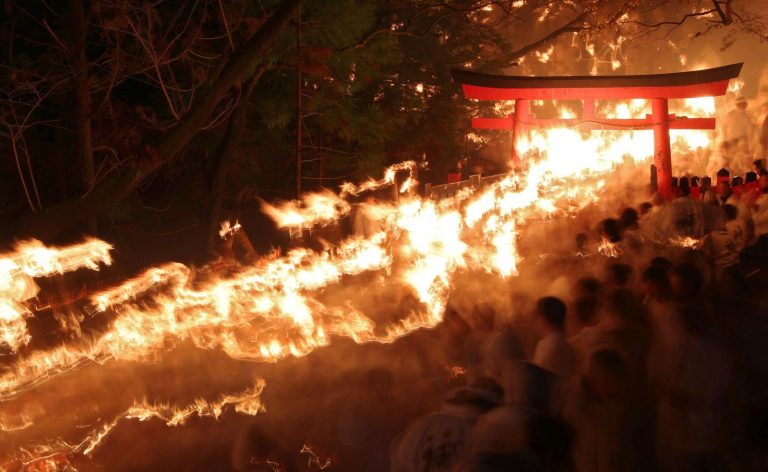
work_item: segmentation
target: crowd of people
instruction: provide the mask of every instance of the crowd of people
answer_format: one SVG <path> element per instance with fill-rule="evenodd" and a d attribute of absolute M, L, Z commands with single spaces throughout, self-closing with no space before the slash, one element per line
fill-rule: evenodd
<path fill-rule="evenodd" d="M 768 175 L 760 160 L 747 175 L 732 177 L 726 169 L 718 171 L 714 186 L 709 178 L 676 178 L 670 200 L 654 193 L 650 200 L 599 222 L 597 236 L 578 234 L 578 259 L 598 261 L 599 271 L 573 271 L 566 294 L 541 296 L 528 308 L 536 324 L 522 326 L 482 308 L 471 321 L 450 310 L 446 315 L 446 356 L 464 372 L 464 382 L 446 393 L 442 407 L 411 422 L 390 444 L 390 470 L 398 472 L 433 471 L 675 471 L 766 470 L 768 466 L 768 350 L 761 341 L 768 299 L 762 292 L 768 259 Z"/>

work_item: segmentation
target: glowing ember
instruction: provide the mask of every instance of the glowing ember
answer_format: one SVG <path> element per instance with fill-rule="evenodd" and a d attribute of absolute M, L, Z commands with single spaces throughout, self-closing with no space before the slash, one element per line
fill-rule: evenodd
<path fill-rule="evenodd" d="M 307 454 L 307 464 L 308 470 L 312 470 L 313 466 L 323 470 L 330 466 L 332 462 L 330 458 L 321 458 L 318 454 L 314 452 L 312 447 L 305 444 L 302 448 L 300 452 L 302 454 Z"/>
<path fill-rule="evenodd" d="M 239 222 L 235 221 L 233 225 L 229 220 L 222 222 L 219 232 L 219 236 L 223 239 L 227 239 L 233 235 L 241 230 L 241 226 Z"/>
<path fill-rule="evenodd" d="M 699 249 L 702 245 L 704 241 L 690 237 L 681 237 L 670 240 L 671 245 L 683 248 L 694 249 Z"/>
<path fill-rule="evenodd" d="M 617 245 L 604 238 L 598 247 L 598 253 L 604 256 L 612 258 L 616 258 L 620 256 L 624 251 Z"/>
<path fill-rule="evenodd" d="M 458 378 L 466 374 L 466 368 L 465 368 L 461 366 L 450 366 L 448 369 L 450 373 L 450 377 L 453 378 Z"/>
<path fill-rule="evenodd" d="M 542 63 L 546 63 L 550 60 L 552 55 L 554 52 L 554 46 L 550 46 L 546 51 L 541 51 L 543 52 L 536 51 L 535 54 L 538 60 Z"/>

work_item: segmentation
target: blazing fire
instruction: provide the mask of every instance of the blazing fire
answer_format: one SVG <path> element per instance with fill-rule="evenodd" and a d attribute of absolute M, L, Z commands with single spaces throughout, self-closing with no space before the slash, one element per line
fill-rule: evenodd
<path fill-rule="evenodd" d="M 578 127 L 563 127 L 540 129 L 532 129 L 518 145 L 518 151 L 523 154 L 546 155 L 541 165 L 546 166 L 547 170 L 557 177 L 564 178 L 586 172 L 607 172 L 626 157 L 638 162 L 644 161 L 653 154 L 653 132 L 649 130 L 615 130 L 593 131 L 586 136 Z M 635 99 L 615 102 L 605 101 L 598 102 L 597 115 L 609 119 L 618 118 L 622 119 L 643 118 L 652 112 L 649 100 Z M 714 132 L 699 130 L 672 130 L 670 133 L 673 155 L 687 155 L 697 150 L 705 150 L 711 147 L 714 141 Z M 680 116 L 706 117 L 715 115 L 715 101 L 713 97 L 700 97 L 673 101 L 670 104 L 670 113 Z M 558 117 L 563 118 L 575 118 L 576 113 L 562 104 L 558 109 Z M 511 112 L 511 108 L 496 111 Z M 705 169 L 691 169 L 696 173 Z"/>
<path fill-rule="evenodd" d="M 111 421 L 103 424 L 89 433 L 79 443 L 73 444 L 61 440 L 35 446 L 34 448 L 17 451 L 13 460 L 19 462 L 28 470 L 59 470 L 57 466 L 67 463 L 66 458 L 60 457 L 62 452 L 90 454 L 117 425 L 123 420 L 135 419 L 139 421 L 146 421 L 152 418 L 160 419 L 168 426 L 183 425 L 191 416 L 219 418 L 225 406 L 231 406 L 239 413 L 251 415 L 264 411 L 260 396 L 265 384 L 264 379 L 257 379 L 252 387 L 240 393 L 224 395 L 214 402 L 198 399 L 186 406 L 176 406 L 164 404 L 156 405 L 144 401 L 136 403 Z M 2 431 L 11 431 L 3 427 Z"/>
<path fill-rule="evenodd" d="M 98 269 L 100 264 L 110 265 L 111 261 L 110 253 L 111 245 L 105 242 L 94 239 L 89 239 L 83 243 L 63 248 L 46 247 L 40 241 L 34 240 L 19 243 L 11 253 L 0 255 L 0 347 L 7 347 L 14 351 L 30 341 L 24 318 L 32 313 L 23 302 L 36 296 L 39 289 L 32 278 L 68 272 L 83 268 Z"/>
<path fill-rule="evenodd" d="M 453 197 L 436 201 L 411 194 L 416 182 L 416 166 L 412 161 L 389 168 L 382 179 L 357 185 L 345 184 L 338 195 L 329 191 L 305 195 L 302 200 L 275 205 L 264 203 L 264 210 L 280 227 L 291 229 L 333 224 L 354 209 L 347 198 L 396 183 L 398 171 L 408 171 L 409 176 L 399 184 L 399 201 L 359 204 L 363 216 L 377 223 L 377 230 L 367 237 L 357 235 L 324 250 L 294 249 L 281 257 L 266 257 L 253 264 L 220 269 L 213 265 L 194 269 L 176 262 L 152 267 L 116 286 L 90 295 L 88 313 L 112 316 L 109 327 L 93 339 L 17 356 L 18 360 L 0 375 L 0 402 L 7 402 L 61 375 L 91 364 L 107 365 L 117 361 L 151 362 L 185 342 L 200 348 L 220 350 L 232 358 L 274 362 L 289 356 L 303 356 L 332 342 L 335 337 L 346 337 L 358 342 L 390 342 L 418 328 L 433 327 L 440 323 L 458 271 L 485 271 L 505 278 L 516 275 L 522 258 L 517 247 L 518 236 L 530 221 L 572 214 L 598 199 L 607 174 L 627 157 L 641 163 L 652 152 L 652 135 L 643 131 L 624 133 L 598 132 L 585 135 L 574 129 L 556 128 L 532 132 L 522 151 L 530 156 L 527 172 L 511 174 L 483 188 L 467 187 Z M 86 268 L 94 270 L 111 262 L 109 243 L 93 239 L 63 248 L 47 247 L 37 241 L 24 242 L 0 259 L 0 343 L 14 351 L 30 341 L 24 320 L 32 311 L 26 302 L 37 294 L 34 278 Z M 23 449 L 26 463 L 51 460 L 57 452 L 89 454 L 122 420 L 158 418 L 170 426 L 181 424 L 192 415 L 218 417 L 227 405 L 244 414 L 254 414 L 263 409 L 259 398 L 264 382 L 259 380 L 252 389 L 211 402 L 199 400 L 187 406 L 138 404 L 97 427 L 77 444 L 55 441 Z M 330 300 L 322 292 L 335 285 L 356 283 L 356 276 L 381 273 L 418 299 L 419 306 L 403 318 L 384 323 L 376 323 L 354 299 Z M 7 433 L 28 428 L 45 415 L 45 411 L 25 411 L 13 419 L 0 414 L 0 430 Z M 636 115 L 647 109 L 647 103 L 629 102 L 606 112 L 607 116 Z M 710 145 L 695 132 L 680 132 L 681 139 L 692 148 Z M 684 111 L 711 110 L 709 100 L 686 101 Z M 240 225 L 227 223 L 220 228 L 222 238 L 240 230 Z M 606 255 L 614 257 L 615 248 L 605 247 Z"/>

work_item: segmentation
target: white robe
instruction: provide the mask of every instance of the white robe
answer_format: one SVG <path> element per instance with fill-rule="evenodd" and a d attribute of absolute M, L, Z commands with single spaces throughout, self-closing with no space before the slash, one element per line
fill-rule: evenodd
<path fill-rule="evenodd" d="M 542 339 L 537 343 L 533 359 L 534 364 L 559 376 L 562 381 L 566 381 L 576 372 L 578 365 L 577 355 L 574 350 L 568 342 L 564 334 L 559 332 L 550 334 Z"/>
<path fill-rule="evenodd" d="M 500 378 L 503 366 L 506 362 L 514 360 L 523 360 L 527 357 L 522 343 L 513 329 L 509 328 L 505 328 L 494 331 L 485 338 L 480 349 L 480 353 L 482 358 L 484 374 L 496 378 Z"/>
<path fill-rule="evenodd" d="M 715 339 L 707 335 L 685 335 L 679 340 L 677 353 L 668 357 L 669 373 L 662 381 L 662 391 L 666 393 L 660 397 L 658 404 L 657 445 L 662 466 L 674 471 L 685 465 L 692 455 L 700 453 L 716 453 L 722 449 L 727 430 L 725 422 L 727 410 L 726 401 L 733 373 L 733 362 L 730 353 Z"/>
<path fill-rule="evenodd" d="M 744 139 L 750 142 L 755 138 L 755 125 L 751 115 L 747 110 L 742 110 L 737 108 L 728 112 L 723 122 L 723 139 L 727 141 Z"/>
<path fill-rule="evenodd" d="M 526 449 L 526 421 L 538 414 L 548 414 L 551 408 L 551 404 L 556 378 L 554 374 L 531 363 L 522 361 L 510 361 L 503 366 L 502 381 L 505 393 L 505 404 L 489 412 L 480 418 L 469 439 L 467 449 L 469 456 L 490 452 L 499 453 L 516 453 Z"/>
<path fill-rule="evenodd" d="M 468 450 L 470 455 L 487 452 L 506 453 L 516 453 L 526 448 L 526 422 L 539 412 L 530 405 L 517 404 L 515 405 L 504 405 L 493 410 L 480 418 L 468 441 Z"/>
<path fill-rule="evenodd" d="M 448 472 L 452 470 L 463 456 L 467 438 L 475 425 L 480 415 L 476 409 L 465 405 L 446 403 L 439 411 L 417 420 L 413 423 L 393 441 L 390 454 L 390 466 L 392 472 Z"/>
<path fill-rule="evenodd" d="M 587 366 L 591 354 L 601 334 L 599 328 L 596 326 L 585 326 L 577 333 L 569 338 L 568 341 L 573 348 L 577 356 L 578 362 L 578 370 L 582 370 Z"/>
<path fill-rule="evenodd" d="M 763 194 L 756 200 L 752 215 L 755 226 L 755 232 L 757 236 L 768 233 L 768 194 Z"/>
<path fill-rule="evenodd" d="M 632 438 L 634 430 L 634 422 L 630 420 L 629 410 L 625 401 L 615 400 L 603 402 L 598 401 L 585 385 L 581 377 L 575 377 L 566 387 L 563 393 L 563 406 L 560 416 L 574 428 L 575 442 L 572 448 L 572 454 L 575 472 L 610 472 L 639 470 L 632 445 Z"/>
<path fill-rule="evenodd" d="M 663 206 L 659 211 L 651 214 L 641 225 L 641 232 L 645 238 L 659 245 L 667 245 L 674 241 L 685 238 L 701 239 L 714 225 L 715 214 L 717 210 L 689 197 L 679 197 Z"/>
<path fill-rule="evenodd" d="M 717 268 L 721 269 L 735 265 L 739 262 L 739 253 L 744 247 L 746 243 L 746 232 L 743 221 L 737 218 L 726 223 L 724 228 L 710 232 L 707 237 L 705 246 Z"/>

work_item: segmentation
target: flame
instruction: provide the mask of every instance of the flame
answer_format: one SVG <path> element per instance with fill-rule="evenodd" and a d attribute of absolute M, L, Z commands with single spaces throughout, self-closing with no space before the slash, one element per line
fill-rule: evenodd
<path fill-rule="evenodd" d="M 414 177 L 414 174 L 418 166 L 414 161 L 407 161 L 387 167 L 383 178 L 379 180 L 369 180 L 358 186 L 348 182 L 342 184 L 339 196 L 344 198 L 350 195 L 359 195 L 365 192 L 376 190 L 385 187 L 394 183 L 397 172 L 405 170 L 409 171 L 410 177 Z"/>
<path fill-rule="evenodd" d="M 727 90 L 728 93 L 732 93 L 735 95 L 739 95 L 745 84 L 745 83 L 742 79 L 738 78 L 735 79 L 731 81 L 730 80 Z"/>
<path fill-rule="evenodd" d="M 547 6 L 543 8 L 542 12 L 537 19 L 538 22 L 544 22 L 550 14 L 551 10 L 549 6 Z"/>
<path fill-rule="evenodd" d="M 623 251 L 620 246 L 604 238 L 598 246 L 598 253 L 604 256 L 612 258 L 616 258 L 623 254 Z"/>
<path fill-rule="evenodd" d="M 349 214 L 352 208 L 345 198 L 351 195 L 356 196 L 391 185 L 395 182 L 397 172 L 407 170 L 409 174 L 400 187 L 399 192 L 406 193 L 417 185 L 415 174 L 417 164 L 411 160 L 388 167 L 384 176 L 381 180 L 369 180 L 359 186 L 349 183 L 342 184 L 339 195 L 329 191 L 306 194 L 300 201 L 291 201 L 275 206 L 266 202 L 262 202 L 262 210 L 276 222 L 279 228 L 310 228 L 317 225 L 326 225 L 334 223 L 341 217 Z"/>
<path fill-rule="evenodd" d="M 184 424 L 188 418 L 193 416 L 202 417 L 208 416 L 218 419 L 222 413 L 225 406 L 232 406 L 236 412 L 252 416 L 265 411 L 261 401 L 261 396 L 265 383 L 263 379 L 257 379 L 252 387 L 240 393 L 222 396 L 219 400 L 211 402 L 202 399 L 198 399 L 183 408 L 166 404 L 155 405 L 145 402 L 137 403 L 120 416 L 126 419 L 137 419 L 143 422 L 153 418 L 161 419 L 167 426 L 176 426 Z"/>
<path fill-rule="evenodd" d="M 554 52 L 554 46 L 550 46 L 546 51 L 541 51 L 543 52 L 536 51 L 535 54 L 538 60 L 542 63 L 546 63 L 550 60 L 552 55 Z"/>
<path fill-rule="evenodd" d="M 390 342 L 419 328 L 436 326 L 442 319 L 457 272 L 482 271 L 506 278 L 516 275 L 522 259 L 516 243 L 531 221 L 573 214 L 599 198 L 608 175 L 628 158 L 640 164 L 652 155 L 653 139 L 651 131 L 606 131 L 584 132 L 577 129 L 553 128 L 530 131 L 517 150 L 526 156 L 527 172 L 514 173 L 485 186 L 465 188 L 452 197 L 436 201 L 414 195 L 416 163 L 407 162 L 388 168 L 381 179 L 343 185 L 339 193 L 326 191 L 304 195 L 300 200 L 275 204 L 262 203 L 264 210 L 281 228 L 304 228 L 333 224 L 353 210 L 348 198 L 396 184 L 400 195 L 398 201 L 366 203 L 359 208 L 379 226 L 370 235 L 355 235 L 322 250 L 296 248 L 281 256 L 269 256 L 255 262 L 223 269 L 213 265 L 194 268 L 174 262 L 151 268 L 115 286 L 90 295 L 87 313 L 111 313 L 109 325 L 94 338 L 21 355 L 0 374 L 0 402 L 15 398 L 60 375 L 93 363 L 106 365 L 115 361 L 152 362 L 183 342 L 200 348 L 220 350 L 235 359 L 275 362 L 285 358 L 303 356 L 331 343 L 334 337 L 346 337 L 358 342 Z M 32 311 L 24 302 L 37 293 L 33 278 L 85 268 L 94 269 L 111 262 L 108 242 L 89 240 L 78 245 L 56 248 L 35 241 L 23 243 L 0 259 L 0 341 L 14 349 L 29 341 L 23 317 Z M 191 415 L 218 417 L 226 404 L 245 414 L 254 414 L 263 408 L 257 398 L 264 384 L 257 384 L 248 394 L 222 397 L 218 402 L 196 401 L 187 406 L 136 404 L 109 422 L 102 423 L 78 444 L 58 444 L 59 448 L 28 449 L 28 457 L 48 461 L 57 450 L 91 453 L 122 420 L 158 418 L 170 426 L 183 423 Z M 365 277 L 383 274 L 418 301 L 403 318 L 376 322 L 355 297 L 323 297 L 323 293 L 341 284 L 364 288 L 377 285 Z M 606 117 L 641 116 L 649 108 L 646 100 L 601 104 L 600 113 Z M 682 102 L 679 111 L 696 115 L 713 110 L 714 100 L 695 99 Z M 702 147 L 712 143 L 692 132 L 680 131 L 675 146 Z M 30 427 L 32 417 L 13 422 L 0 415 L 0 424 L 5 432 Z M 597 250 L 608 257 L 618 257 L 621 249 L 605 240 Z M 232 234 L 240 224 L 225 222 L 220 235 Z M 399 172 L 409 172 L 401 183 Z"/>
<path fill-rule="evenodd" d="M 37 467 L 41 470 L 61 470 L 56 467 L 50 468 L 52 459 L 59 458 L 55 462 L 66 461 L 66 456 L 75 453 L 90 455 L 122 420 L 133 419 L 140 421 L 147 421 L 154 418 L 162 421 L 169 427 L 183 425 L 191 416 L 219 418 L 227 406 L 231 406 L 236 412 L 252 416 L 265 411 L 261 401 L 261 395 L 266 382 L 262 379 L 256 379 L 253 385 L 242 392 L 221 396 L 218 400 L 212 401 L 197 399 L 185 406 L 176 406 L 165 404 L 153 404 L 143 401 L 134 404 L 111 421 L 105 422 L 91 430 L 81 441 L 74 443 L 58 440 L 36 445 L 30 449 L 23 449 L 4 464 L 0 463 L 0 469 L 4 470 L 8 462 L 21 461 L 28 470 L 37 470 L 32 468 Z"/>
<path fill-rule="evenodd" d="M 9 432 L 22 430 L 28 428 L 34 424 L 34 422 L 29 415 L 23 413 L 20 415 L 0 415 L 0 431 Z"/>
<path fill-rule="evenodd" d="M 340 217 L 346 215 L 351 211 L 351 207 L 343 198 L 329 191 L 306 194 L 301 201 L 288 201 L 278 206 L 274 206 L 266 202 L 262 202 L 262 208 L 265 213 L 274 219 L 280 228 L 289 227 L 309 228 L 315 225 L 326 225 L 336 221 Z"/>
<path fill-rule="evenodd" d="M 14 351 L 31 340 L 24 319 L 31 313 L 23 302 L 36 296 L 38 288 L 32 278 L 61 274 L 83 268 L 98 270 L 100 264 L 109 265 L 111 261 L 110 251 L 113 247 L 104 241 L 89 239 L 82 243 L 60 248 L 44 246 L 42 242 L 35 240 L 24 241 L 17 244 L 12 252 L 0 256 L 0 347 L 6 346 Z"/>
<path fill-rule="evenodd" d="M 518 142 L 517 150 L 519 154 L 540 155 L 547 157 L 542 163 L 554 176 L 562 178 L 587 172 L 605 172 L 614 166 L 626 156 L 638 163 L 647 160 L 653 153 L 653 133 L 649 130 L 611 130 L 583 132 L 577 128 L 555 127 L 530 130 L 525 137 Z M 603 101 L 599 102 L 598 113 L 601 117 L 626 119 L 635 118 L 643 118 L 651 112 L 650 102 L 644 98 L 615 102 Z M 714 132 L 701 130 L 672 130 L 670 134 L 673 154 L 687 154 L 698 149 L 708 149 L 714 141 Z M 671 102 L 671 112 L 678 116 L 705 117 L 715 114 L 715 102 L 713 97 L 701 97 Z M 559 109 L 560 118 L 575 118 L 575 113 L 562 105 Z"/>
<path fill-rule="evenodd" d="M 564 106 L 561 106 L 558 111 L 559 111 L 559 117 L 563 119 L 571 119 L 576 118 L 576 113 L 572 110 Z"/>
<path fill-rule="evenodd" d="M 156 286 L 175 281 L 178 283 L 183 283 L 187 281 L 191 270 L 185 265 L 178 263 L 169 263 L 162 266 L 150 268 L 141 275 L 128 280 L 117 287 L 99 292 L 91 296 L 91 303 L 96 307 L 98 311 L 102 312 L 113 306 L 124 303 L 135 298 L 141 294 Z"/>
<path fill-rule="evenodd" d="M 308 470 L 312 470 L 313 466 L 315 466 L 321 470 L 328 468 L 332 464 L 332 460 L 329 458 L 322 458 L 315 452 L 311 446 L 304 444 L 300 450 L 300 454 L 307 454 L 307 464 Z"/>
<path fill-rule="evenodd" d="M 690 98 L 684 99 L 684 108 L 693 112 L 697 114 L 714 115 L 716 109 L 714 97 L 697 97 L 695 98 Z"/>

